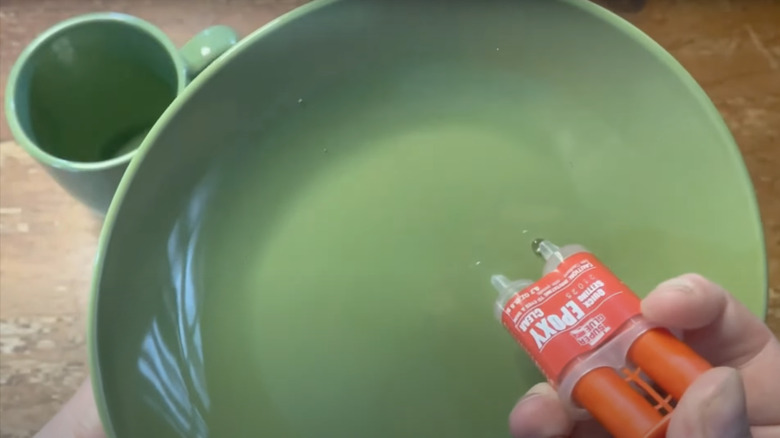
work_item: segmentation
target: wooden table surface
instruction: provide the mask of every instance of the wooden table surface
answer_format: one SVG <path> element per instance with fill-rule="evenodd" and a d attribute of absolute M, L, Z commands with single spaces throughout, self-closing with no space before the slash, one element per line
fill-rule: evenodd
<path fill-rule="evenodd" d="M 47 420 L 88 374 L 85 346 L 86 309 L 91 267 L 101 221 L 65 194 L 37 164 L 13 143 L 3 113 L 0 125 L 0 339 L 0 438 L 29 437 Z M 759 197 L 770 261 L 770 309 L 767 322 L 776 334 L 780 334 L 780 94 L 780 0 L 731 1 L 727 0 L 649 0 L 642 11 L 621 13 L 668 49 L 699 81 L 723 115 L 741 148 Z M 301 0 L 4 0 L 0 8 L 0 77 L 4 93 L 9 68 L 25 45 L 37 34 L 60 20 L 82 13 L 109 10 L 132 13 L 161 27 L 179 46 L 200 29 L 212 24 L 229 24 L 246 35 L 278 15 L 295 7 Z"/>

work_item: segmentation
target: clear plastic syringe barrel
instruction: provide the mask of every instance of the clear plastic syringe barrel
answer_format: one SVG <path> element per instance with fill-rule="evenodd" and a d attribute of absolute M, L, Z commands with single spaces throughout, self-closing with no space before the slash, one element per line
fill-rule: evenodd
<path fill-rule="evenodd" d="M 593 350 L 575 357 L 549 382 L 556 387 L 561 398 L 568 405 L 575 417 L 584 418 L 589 413 L 617 438 L 663 438 L 665 434 L 669 413 L 673 410 L 672 401 L 659 395 L 641 376 L 641 371 L 673 399 L 678 400 L 694 379 L 710 368 L 709 364 L 665 329 L 649 323 L 638 313 L 619 326 L 609 338 Z M 546 240 L 536 240 L 533 246 L 535 252 L 545 259 L 544 275 L 550 274 L 571 256 L 591 255 L 583 246 L 571 245 L 560 248 Z M 496 303 L 496 316 L 501 319 L 506 305 L 534 283 L 528 280 L 511 281 L 501 275 L 492 277 L 491 282 L 500 294 Z M 536 360 L 532 351 L 525 349 Z M 648 398 L 655 399 L 653 403 L 648 402 Z"/>

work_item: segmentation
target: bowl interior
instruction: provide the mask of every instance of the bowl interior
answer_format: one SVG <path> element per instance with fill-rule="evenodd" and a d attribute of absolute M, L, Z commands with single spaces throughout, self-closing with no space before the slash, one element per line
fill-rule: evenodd
<path fill-rule="evenodd" d="M 158 125 L 124 183 L 109 218 L 96 285 L 94 357 L 106 422 L 116 437 L 327 437 L 506 436 L 506 416 L 514 401 L 541 376 L 492 315 L 494 293 L 488 280 L 493 273 L 537 279 L 542 266 L 528 248 L 534 236 L 589 246 L 640 295 L 670 276 L 694 270 L 723 283 L 758 315 L 764 310 L 765 271 L 762 238 L 754 198 L 740 156 L 722 120 L 693 80 L 666 54 L 632 27 L 585 1 L 319 1 L 265 28 L 201 77 Z"/>

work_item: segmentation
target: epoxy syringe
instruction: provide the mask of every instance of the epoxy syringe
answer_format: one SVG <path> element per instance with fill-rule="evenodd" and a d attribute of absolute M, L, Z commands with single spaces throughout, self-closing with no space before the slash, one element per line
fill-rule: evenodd
<path fill-rule="evenodd" d="M 583 409 L 599 422 L 616 438 L 663 438 L 674 406 L 692 382 L 712 366 L 667 329 L 649 323 L 640 313 L 640 299 L 591 253 L 579 244 L 559 247 L 544 239 L 537 239 L 532 244 L 533 250 L 545 260 L 542 278 L 535 282 L 528 280 L 509 281 L 505 276 L 495 275 L 491 282 L 500 294 L 496 304 L 496 316 L 536 363 L 574 414 L 584 415 Z"/>

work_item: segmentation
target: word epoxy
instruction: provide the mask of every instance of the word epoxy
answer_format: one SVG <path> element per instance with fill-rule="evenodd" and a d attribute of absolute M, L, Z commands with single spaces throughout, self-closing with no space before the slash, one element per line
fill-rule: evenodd
<path fill-rule="evenodd" d="M 577 244 L 561 248 L 544 239 L 536 239 L 532 246 L 534 251 L 545 260 L 542 278 L 535 282 L 528 280 L 511 281 L 499 274 L 490 279 L 499 294 L 495 310 L 496 316 L 542 371 L 575 416 L 584 419 L 589 413 L 616 438 L 664 438 L 675 404 L 694 380 L 711 368 L 710 364 L 666 329 L 649 323 L 641 314 L 639 297 L 591 253 Z"/>

